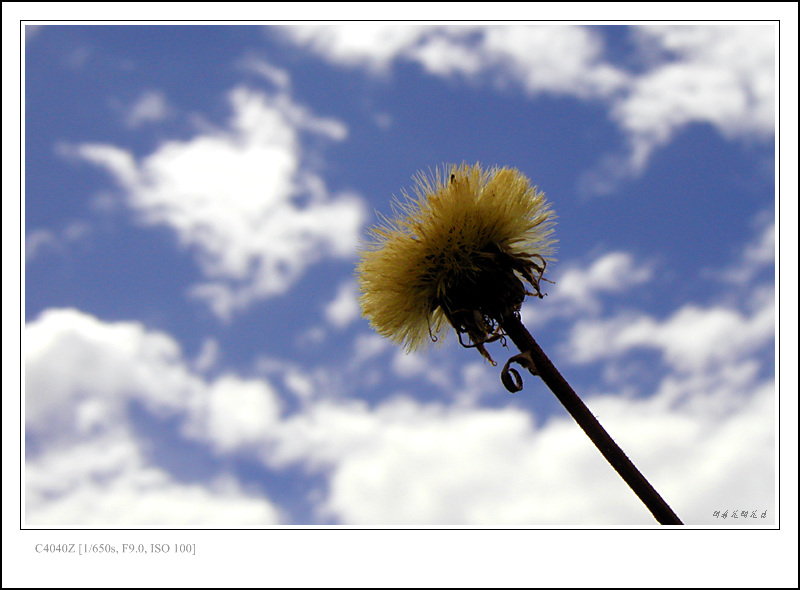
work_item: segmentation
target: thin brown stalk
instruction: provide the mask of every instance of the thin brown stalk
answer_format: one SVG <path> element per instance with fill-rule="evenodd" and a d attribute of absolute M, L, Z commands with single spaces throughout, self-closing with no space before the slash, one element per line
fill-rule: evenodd
<path fill-rule="evenodd" d="M 682 525 L 683 523 L 655 489 L 610 436 L 554 365 L 519 319 L 518 314 L 514 313 L 504 317 L 501 322 L 503 330 L 519 349 L 522 354 L 528 356 L 532 362 L 532 368 L 550 389 L 593 442 L 597 448 L 650 511 L 660 524 L 669 525 Z"/>

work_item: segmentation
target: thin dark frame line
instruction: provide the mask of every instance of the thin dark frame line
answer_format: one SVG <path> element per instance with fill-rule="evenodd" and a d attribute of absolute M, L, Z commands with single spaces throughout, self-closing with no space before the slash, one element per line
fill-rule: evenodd
<path fill-rule="evenodd" d="M 46 22 L 51 24 L 55 21 L 20 19 L 20 123 L 19 131 L 20 153 L 20 330 L 19 338 L 20 350 L 20 472 L 19 531 L 232 531 L 303 530 L 307 529 L 322 530 L 455 530 L 449 527 L 417 528 L 399 528 L 385 527 L 365 528 L 346 525 L 272 525 L 255 528 L 80 528 L 67 527 L 45 528 L 24 526 L 23 504 L 24 496 L 24 441 L 25 435 L 24 410 L 25 393 L 22 384 L 25 362 L 23 344 L 25 325 L 24 311 L 25 301 L 22 292 L 25 276 L 24 241 L 25 237 L 24 216 L 25 199 L 24 182 L 25 147 L 24 120 L 24 83 L 25 25 L 29 23 Z M 696 528 L 691 525 L 684 526 L 683 530 L 746 530 L 750 531 L 767 530 L 781 530 L 780 519 L 780 458 L 781 454 L 780 433 L 780 380 L 777 375 L 780 362 L 780 242 L 776 239 L 776 255 L 774 272 L 776 317 L 775 326 L 775 357 L 773 365 L 776 386 L 775 390 L 777 411 L 775 431 L 777 451 L 776 464 L 777 480 L 776 484 L 777 526 L 749 526 L 706 528 Z M 774 123 L 775 133 L 774 143 L 775 155 L 775 201 L 776 225 L 780 224 L 780 56 L 780 31 L 781 19 L 675 19 L 667 22 L 718 22 L 776 23 L 776 86 L 777 106 Z M 464 530 L 661 530 L 656 527 L 639 528 L 622 526 L 607 528 L 544 527 L 502 528 L 463 527 Z M 362 20 L 328 20 L 323 22 L 590 22 L 578 20 L 526 20 L 518 21 L 496 20 L 438 20 L 385 21 L 378 19 Z M 236 20 L 213 21 L 209 20 L 189 21 L 146 19 L 142 20 L 116 21 L 96 19 L 68 19 L 54 22 L 136 22 L 182 22 L 190 25 L 194 22 L 249 22 Z M 666 22 L 665 20 L 613 20 L 609 19 L 591 22 Z M 255 22 L 321 22 L 308 19 L 298 20 L 262 21 Z"/>

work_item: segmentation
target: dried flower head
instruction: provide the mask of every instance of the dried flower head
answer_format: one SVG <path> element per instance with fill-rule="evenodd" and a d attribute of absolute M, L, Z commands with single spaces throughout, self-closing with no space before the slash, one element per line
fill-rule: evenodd
<path fill-rule="evenodd" d="M 404 200 L 393 202 L 394 218 L 382 217 L 382 223 L 371 230 L 372 240 L 364 250 L 357 270 L 360 282 L 362 311 L 377 332 L 401 344 L 410 351 L 436 338 L 447 322 L 455 329 L 462 345 L 476 348 L 492 362 L 483 345 L 502 337 L 501 318 L 518 312 L 526 294 L 543 297 L 539 285 L 555 240 L 551 238 L 554 215 L 544 196 L 516 169 L 494 167 L 485 171 L 480 164 L 439 168 L 429 175 L 418 173 L 415 177 L 414 198 L 403 192 Z"/>

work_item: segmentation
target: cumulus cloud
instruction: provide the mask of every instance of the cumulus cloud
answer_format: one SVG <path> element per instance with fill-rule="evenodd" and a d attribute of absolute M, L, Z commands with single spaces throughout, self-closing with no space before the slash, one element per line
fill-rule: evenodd
<path fill-rule="evenodd" d="M 660 351 L 665 361 L 675 370 L 696 370 L 712 363 L 731 358 L 745 357 L 774 338 L 774 309 L 770 302 L 751 315 L 746 315 L 737 310 L 721 306 L 702 307 L 692 304 L 685 305 L 661 322 L 645 315 L 631 316 L 621 316 L 608 319 L 579 321 L 573 328 L 569 345 L 570 358 L 579 362 L 590 362 L 618 356 L 637 348 L 648 348 Z"/>
<path fill-rule="evenodd" d="M 380 354 L 389 348 L 390 344 L 388 340 L 372 332 L 370 333 L 356 335 L 353 345 L 353 351 L 351 358 L 354 363 L 361 363 L 371 359 Z"/>
<path fill-rule="evenodd" d="M 552 319 L 560 317 L 565 318 L 574 317 L 579 314 L 588 315 L 597 315 L 602 309 L 602 296 L 611 293 L 621 293 L 648 282 L 652 278 L 653 272 L 652 264 L 637 262 L 629 252 L 613 251 L 602 255 L 585 265 L 571 264 L 557 271 L 554 284 L 547 287 L 547 299 L 543 302 L 534 301 L 523 307 L 522 316 L 524 323 L 531 326 L 540 326 Z"/>
<path fill-rule="evenodd" d="M 652 277 L 652 269 L 645 265 L 637 265 L 630 253 L 620 252 L 612 252 L 602 256 L 596 260 L 586 269 L 571 267 L 560 275 L 558 285 L 555 291 L 555 296 L 573 302 L 578 306 L 592 308 L 597 307 L 596 294 L 602 292 L 619 292 L 647 281 Z"/>
<path fill-rule="evenodd" d="M 764 269 L 774 269 L 776 250 L 776 240 L 774 219 L 767 222 L 761 222 L 759 234 L 754 241 L 748 243 L 742 252 L 740 260 L 735 264 L 719 273 L 722 279 L 734 285 L 741 286 L 749 284 Z"/>
<path fill-rule="evenodd" d="M 473 79 L 488 79 L 503 85 L 514 84 L 532 95 L 543 92 L 581 96 L 604 96 L 612 92 L 624 82 L 626 74 L 602 60 L 602 45 L 593 32 L 586 28 L 571 26 L 464 26 L 388 25 L 370 24 L 286 27 L 280 29 L 287 39 L 320 55 L 330 62 L 351 67 L 364 67 L 370 71 L 385 73 L 397 61 L 417 62 L 431 75 L 444 76 L 458 75 Z"/>
<path fill-rule="evenodd" d="M 683 26 L 636 26 L 634 38 L 641 47 L 655 45 L 663 56 L 640 75 L 632 78 L 624 96 L 612 105 L 612 115 L 628 135 L 631 150 L 629 162 L 633 172 L 641 171 L 653 150 L 671 139 L 676 130 L 689 123 L 708 123 L 724 136 L 732 138 L 771 138 L 774 132 L 775 70 L 775 28 L 769 25 Z"/>
<path fill-rule="evenodd" d="M 564 359 L 604 363 L 606 375 L 586 387 L 575 381 L 588 406 L 688 525 L 757 525 L 775 523 L 775 387 L 769 353 L 773 343 L 775 324 L 771 285 L 753 285 L 749 299 L 711 305 L 684 304 L 662 319 L 631 310 L 608 317 L 599 297 L 604 293 L 617 293 L 652 280 L 653 268 L 624 252 L 610 252 L 583 266 L 568 267 L 559 281 L 562 294 L 552 296 L 569 319 L 579 312 L 588 317 L 574 323 Z M 319 513 L 342 523 L 368 525 L 468 524 L 481 526 L 654 524 L 649 514 L 569 418 L 556 415 L 536 424 L 529 410 L 511 406 L 495 409 L 475 405 L 488 392 L 498 392 L 497 375 L 480 362 L 464 365 L 457 383 L 451 377 L 446 385 L 463 403 L 431 404 L 401 395 L 372 407 L 358 401 L 322 400 L 281 421 L 276 445 L 263 455 L 268 465 L 300 464 L 329 475 L 329 489 Z M 650 367 L 654 384 L 649 392 L 636 391 L 624 369 L 631 351 L 651 349 L 662 354 L 663 368 Z M 741 250 L 753 274 L 771 264 L 768 226 Z M 395 355 L 391 357 L 391 371 L 408 380 L 433 372 L 428 359 Z M 386 351 L 386 344 L 373 335 L 360 338 L 357 347 L 367 359 Z M 550 395 L 536 379 L 529 379 L 525 389 L 532 395 Z M 723 520 L 714 513 L 739 513 L 737 520 Z"/>
<path fill-rule="evenodd" d="M 367 525 L 463 525 L 484 526 L 654 524 L 651 516 L 570 419 L 554 418 L 536 429 L 527 411 L 517 408 L 494 409 L 423 404 L 405 397 L 381 404 L 372 412 L 362 403 L 321 403 L 283 423 L 280 442 L 267 459 L 277 466 L 299 461 L 313 468 L 330 472 L 330 489 L 321 511 L 343 523 Z M 700 412 L 666 406 L 661 399 L 633 401 L 611 396 L 590 398 L 589 405 L 688 524 L 717 524 L 712 511 L 723 508 L 768 510 L 769 523 L 773 522 L 773 466 L 763 458 L 772 454 L 772 391 L 766 386 L 721 420 L 715 411 Z M 748 524 L 765 524 L 760 519 Z"/>
<path fill-rule="evenodd" d="M 229 374 L 210 381 L 193 372 L 173 338 L 131 322 L 106 323 L 75 310 L 50 310 L 28 325 L 26 335 L 26 421 L 29 449 L 26 464 L 26 520 L 32 524 L 112 526 L 162 525 L 241 526 L 281 522 L 281 511 L 266 499 L 246 493 L 234 478 L 217 477 L 212 481 L 185 482 L 152 462 L 145 434 L 133 427 L 129 404 L 140 403 L 150 414 L 170 419 L 181 436 L 201 443 L 218 456 L 246 453 L 277 473 L 291 464 L 324 475 L 328 483 L 315 508 L 318 519 L 360 525 L 465 524 L 481 526 L 653 524 L 651 517 L 570 419 L 555 416 L 537 426 L 529 410 L 511 405 L 501 408 L 426 403 L 400 395 L 373 406 L 345 397 L 308 397 L 318 382 L 294 371 L 285 372 L 286 384 L 308 403 L 286 416 L 274 386 L 264 379 L 244 379 Z M 771 383 L 750 366 L 737 371 L 733 362 L 724 381 L 703 369 L 665 379 L 658 394 L 637 401 L 614 395 L 593 395 L 586 402 L 686 522 L 715 525 L 714 509 L 767 510 L 773 523 L 773 464 L 768 460 L 773 450 L 774 391 Z M 468 365 L 463 373 L 464 388 L 483 380 L 486 372 Z M 532 380 L 527 388 L 534 396 L 546 391 Z M 378 348 L 364 339 L 365 350 Z"/>
<path fill-rule="evenodd" d="M 171 109 L 163 93 L 155 90 L 150 90 L 142 93 L 125 111 L 124 121 L 126 126 L 130 128 L 137 128 L 145 124 L 161 121 L 168 117 L 171 113 Z"/>
<path fill-rule="evenodd" d="M 531 27 L 489 27 L 478 50 L 489 55 L 490 67 L 501 68 L 510 80 L 517 82 L 531 95 L 546 92 L 576 96 L 584 98 L 609 96 L 626 82 L 627 75 L 604 60 L 602 43 L 597 34 L 586 28 L 574 26 L 545 26 Z"/>
<path fill-rule="evenodd" d="M 646 289 L 654 271 L 653 265 L 640 263 L 627 253 L 617 252 L 607 254 L 585 266 L 569 266 L 558 279 L 549 298 L 540 306 L 536 302 L 524 308 L 522 315 L 526 323 L 536 327 L 558 316 L 571 321 L 566 338 L 559 347 L 559 356 L 564 362 L 602 366 L 604 384 L 594 384 L 591 391 L 599 391 L 605 386 L 637 395 L 636 384 L 644 374 L 649 380 L 660 379 L 648 392 L 669 400 L 715 400 L 719 397 L 732 396 L 763 386 L 757 376 L 774 372 L 770 361 L 776 326 L 773 276 L 775 256 L 774 223 L 764 216 L 757 223 L 758 231 L 735 252 L 727 266 L 707 273 L 710 278 L 721 279 L 723 290 L 711 304 L 683 303 L 661 317 L 640 311 L 630 303 L 609 313 L 601 298 L 602 293 L 620 292 L 640 284 Z M 642 365 L 635 353 L 656 352 L 661 362 Z"/>
<path fill-rule="evenodd" d="M 120 394 L 130 392 L 149 406 L 155 399 L 161 411 L 183 407 L 196 392 L 199 383 L 188 375 L 179 362 L 179 350 L 177 344 L 167 336 L 147 333 L 139 323 L 107 325 L 93 317 L 74 310 L 55 310 L 43 313 L 38 320 L 26 326 L 26 426 L 37 438 L 56 441 L 76 440 L 91 432 L 104 432 L 117 426 L 125 407 Z M 161 394 L 161 384 L 165 385 Z"/>
<path fill-rule="evenodd" d="M 126 149 L 106 144 L 79 144 L 65 150 L 108 171 L 124 192 L 127 204 L 148 224 L 168 226 L 183 245 L 192 249 L 206 280 L 191 287 L 191 295 L 205 301 L 219 317 L 226 319 L 262 299 L 286 292 L 308 266 L 326 257 L 345 258 L 353 255 L 365 214 L 362 200 L 354 194 L 330 194 L 321 180 L 307 168 L 301 138 L 306 133 L 338 141 L 346 137 L 346 127 L 338 121 L 316 117 L 301 105 L 294 104 L 286 93 L 267 94 L 240 86 L 229 94 L 233 113 L 227 129 L 204 133 L 188 140 L 163 142 L 154 152 L 138 160 Z"/>
<path fill-rule="evenodd" d="M 220 355 L 220 347 L 217 341 L 211 338 L 206 338 L 203 343 L 201 348 L 196 357 L 192 363 L 194 370 L 199 373 L 205 373 L 214 367 L 218 362 Z"/>
<path fill-rule="evenodd" d="M 361 66 L 375 72 L 385 71 L 392 63 L 396 57 L 415 45 L 419 38 L 425 34 L 427 28 L 423 26 L 403 26 L 368 23 L 349 24 L 320 26 L 308 25 L 281 27 L 277 30 L 295 43 L 305 46 L 333 62 L 351 66 Z"/>
<path fill-rule="evenodd" d="M 280 412 L 280 404 L 276 393 L 266 382 L 258 380 L 245 380 L 231 376 L 224 376 L 209 385 L 202 401 L 193 408 L 192 415 L 185 431 L 188 435 L 201 440 L 210 441 L 217 451 L 222 453 L 250 448 L 261 445 L 277 420 Z"/>
<path fill-rule="evenodd" d="M 106 323 L 77 310 L 49 310 L 25 327 L 25 415 L 28 440 L 26 462 L 26 521 L 31 524 L 113 526 L 168 525 L 227 526 L 276 524 L 281 514 L 267 499 L 246 494 L 233 480 L 219 479 L 211 484 L 185 483 L 151 462 L 146 451 L 150 442 L 134 429 L 131 406 L 136 403 L 157 418 L 183 417 L 186 436 L 194 436 L 223 452 L 244 449 L 258 436 L 263 436 L 266 423 L 275 419 L 279 405 L 266 383 L 226 376 L 209 383 L 190 371 L 175 340 L 165 334 L 149 331 L 137 322 Z"/>
<path fill-rule="evenodd" d="M 248 55 L 239 62 L 239 66 L 246 71 L 252 72 L 273 85 L 279 89 L 288 90 L 291 85 L 291 77 L 287 71 L 272 64 L 261 57 L 253 55 Z"/>
<path fill-rule="evenodd" d="M 716 304 L 703 306 L 693 303 L 683 304 L 667 317 L 662 319 L 630 310 L 624 311 L 614 316 L 583 318 L 574 323 L 565 348 L 571 360 L 582 363 L 618 358 L 638 349 L 648 349 L 660 352 L 664 361 L 672 370 L 680 372 L 701 372 L 709 367 L 744 362 L 756 351 L 774 341 L 775 323 L 774 286 L 768 281 L 750 285 L 746 296 L 734 298 L 724 297 Z M 774 264 L 774 223 L 765 225 L 751 241 L 743 245 L 741 255 L 717 273 L 737 285 L 742 278 L 750 279 L 763 270 L 772 268 Z"/>
<path fill-rule="evenodd" d="M 64 253 L 69 246 L 85 239 L 91 232 L 90 226 L 84 222 L 76 221 L 68 224 L 59 230 L 37 229 L 28 233 L 25 238 L 25 253 L 26 261 L 31 261 L 49 252 Z"/>
<path fill-rule="evenodd" d="M 402 395 L 373 407 L 358 401 L 322 400 L 280 422 L 275 446 L 263 455 L 266 463 L 278 467 L 296 463 L 329 475 L 329 489 L 319 513 L 342 523 L 368 525 L 465 524 L 483 526 L 653 524 L 652 518 L 569 417 L 555 415 L 536 425 L 529 410 L 509 405 L 499 410 L 474 404 L 488 392 L 498 392 L 497 375 L 478 362 L 464 366 L 459 384 L 447 383 L 465 403 L 429 404 Z M 587 405 L 687 524 L 771 524 L 775 522 L 775 386 L 766 356 L 774 334 L 773 310 L 766 287 L 757 302 L 743 310 L 719 306 L 684 305 L 663 322 L 640 313 L 635 319 L 594 317 L 592 325 L 615 328 L 603 330 L 588 344 L 581 340 L 585 324 L 577 322 L 572 341 L 586 347 L 587 357 L 614 367 L 625 364 L 626 354 L 640 346 L 662 351 L 667 370 L 645 398 L 623 395 L 606 379 L 591 384 L 583 393 Z M 391 366 L 401 377 L 412 378 L 431 371 L 426 359 L 393 355 Z M 543 384 L 529 378 L 525 395 L 549 395 Z M 745 510 L 748 518 L 727 522 L 713 514 Z M 373 350 L 372 340 L 364 339 L 362 348 Z M 627 262 L 619 268 L 640 268 Z"/>
<path fill-rule="evenodd" d="M 358 300 L 357 286 L 354 281 L 346 281 L 340 285 L 335 298 L 327 304 L 324 311 L 326 320 L 336 328 L 343 328 L 359 317 L 360 310 Z"/>
<path fill-rule="evenodd" d="M 752 140 L 770 139 L 774 133 L 775 72 L 775 28 L 771 25 L 644 25 L 629 27 L 628 33 L 640 56 L 649 56 L 634 70 L 611 63 L 601 34 L 597 29 L 571 25 L 541 26 L 408 26 L 363 24 L 348 26 L 309 26 L 280 28 L 287 40 L 313 51 L 331 63 L 385 73 L 397 62 L 416 62 L 430 75 L 519 88 L 530 96 L 547 93 L 603 102 L 625 137 L 624 149 L 604 155 L 593 170 L 586 171 L 579 184 L 592 194 L 610 192 L 619 181 L 641 174 L 655 150 L 667 143 L 679 129 L 694 122 L 711 125 L 726 138 Z"/>
<path fill-rule="evenodd" d="M 437 356 L 441 359 L 441 354 L 435 354 L 442 351 L 406 352 L 401 348 L 397 347 L 393 355 L 391 366 L 393 372 L 396 376 L 406 379 L 418 378 L 426 381 L 444 390 L 449 389 L 453 384 L 449 374 L 450 367 L 444 364 L 438 364 L 434 357 Z"/>
<path fill-rule="evenodd" d="M 83 444 L 51 449 L 26 462 L 26 524 L 30 526 L 86 526 L 95 528 L 158 527 L 221 527 L 271 525 L 280 523 L 280 512 L 265 499 L 244 493 L 234 481 L 222 479 L 211 484 L 181 483 L 162 470 L 147 464 L 138 448 L 128 436 L 94 438 Z"/>

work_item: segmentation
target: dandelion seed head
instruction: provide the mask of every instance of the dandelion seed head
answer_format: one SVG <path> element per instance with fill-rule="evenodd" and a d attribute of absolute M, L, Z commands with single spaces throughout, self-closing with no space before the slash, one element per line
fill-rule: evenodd
<path fill-rule="evenodd" d="M 526 292 L 523 279 L 535 289 L 534 294 L 541 296 L 538 283 L 555 242 L 552 236 L 554 215 L 545 196 L 517 169 L 462 164 L 446 166 L 415 175 L 412 195 L 405 192 L 392 203 L 392 217 L 381 216 L 381 222 L 370 230 L 370 239 L 363 249 L 357 271 L 361 293 L 361 310 L 378 333 L 402 345 L 410 352 L 437 338 L 449 322 L 459 334 L 465 333 L 487 358 L 482 346 L 502 314 L 518 311 Z"/>

